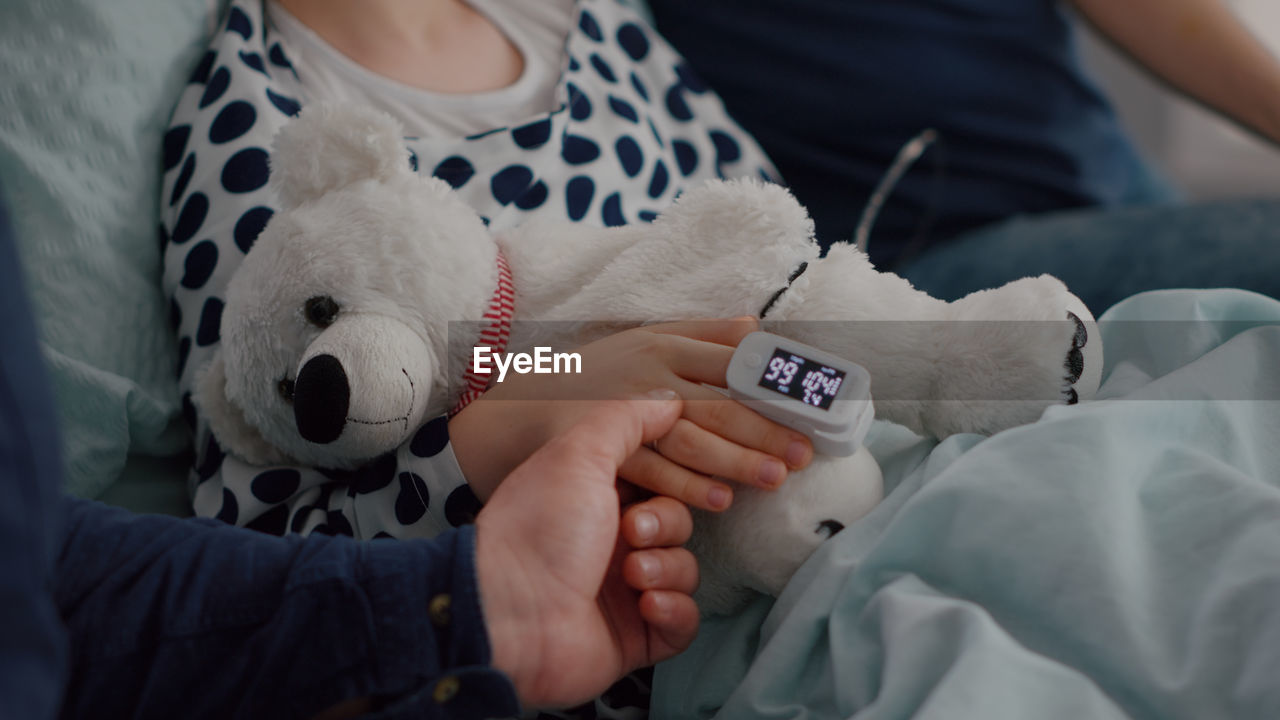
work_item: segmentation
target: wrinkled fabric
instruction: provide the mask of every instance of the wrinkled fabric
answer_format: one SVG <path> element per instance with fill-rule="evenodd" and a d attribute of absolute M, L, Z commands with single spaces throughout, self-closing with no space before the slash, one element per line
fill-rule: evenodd
<path fill-rule="evenodd" d="M 708 620 L 691 650 L 657 669 L 652 717 L 795 718 L 1187 718 L 1274 718 L 1280 710 L 1280 442 L 1280 302 L 1241 290 L 1148 292 L 1120 303 L 1099 320 L 1108 357 L 1098 401 L 1049 409 L 1039 421 L 986 439 L 964 434 L 933 444 L 885 423 L 874 429 L 868 444 L 884 467 L 888 496 L 873 512 L 826 543 L 801 569 L 775 604 L 763 597 L 735 617 Z"/>

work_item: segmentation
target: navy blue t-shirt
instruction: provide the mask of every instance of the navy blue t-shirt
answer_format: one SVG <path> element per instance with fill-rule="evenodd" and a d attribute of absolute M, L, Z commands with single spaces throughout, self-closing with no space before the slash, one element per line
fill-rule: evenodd
<path fill-rule="evenodd" d="M 1080 71 L 1071 21 L 1058 2 L 1046 0 L 650 0 L 658 28 L 722 97 L 735 118 L 760 141 L 801 201 L 811 209 L 823 244 L 850 239 L 868 198 L 904 144 L 927 127 L 937 130 L 941 139 L 915 163 L 889 197 L 871 233 L 870 255 L 883 269 L 928 244 L 1012 215 L 1086 206 L 1111 205 L 1169 198 L 1168 190 L 1145 169 L 1102 94 Z"/>

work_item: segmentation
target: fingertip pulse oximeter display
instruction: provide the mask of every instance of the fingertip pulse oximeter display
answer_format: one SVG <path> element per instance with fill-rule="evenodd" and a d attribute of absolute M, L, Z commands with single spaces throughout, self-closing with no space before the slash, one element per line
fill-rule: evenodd
<path fill-rule="evenodd" d="M 845 371 L 820 363 L 810 358 L 799 355 L 783 348 L 777 348 L 767 364 L 758 385 L 824 410 L 829 410 L 847 374 Z"/>
<path fill-rule="evenodd" d="M 731 361 L 727 377 L 727 385 L 731 396 L 772 420 L 803 433 L 812 439 L 816 451 L 827 455 L 846 456 L 855 453 L 865 437 L 875 412 L 870 395 L 870 376 L 864 368 L 843 358 L 771 333 L 756 332 L 747 336 L 739 345 Z"/>

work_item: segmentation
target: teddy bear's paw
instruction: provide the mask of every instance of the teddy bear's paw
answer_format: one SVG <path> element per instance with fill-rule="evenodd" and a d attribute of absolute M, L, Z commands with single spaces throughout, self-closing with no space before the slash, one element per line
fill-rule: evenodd
<path fill-rule="evenodd" d="M 1095 320 L 1085 305 L 1054 278 L 1044 276 L 1020 280 L 997 289 L 976 293 L 953 304 L 952 318 L 943 332 L 938 346 L 942 364 L 933 400 L 924 414 L 923 423 L 928 434 L 940 437 L 959 432 L 992 433 L 1035 421 L 1051 405 L 1071 405 L 1091 399 L 1097 392 L 1102 368 L 1102 348 Z"/>

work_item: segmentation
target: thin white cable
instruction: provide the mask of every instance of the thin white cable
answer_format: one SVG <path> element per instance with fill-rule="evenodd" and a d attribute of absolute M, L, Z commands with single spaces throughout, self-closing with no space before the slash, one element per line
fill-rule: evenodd
<path fill-rule="evenodd" d="M 938 138 L 938 132 L 932 128 L 927 128 L 904 144 L 871 195 L 860 217 L 854 233 L 854 241 L 859 250 L 866 253 L 871 229 L 886 199 L 906 171 Z"/>

